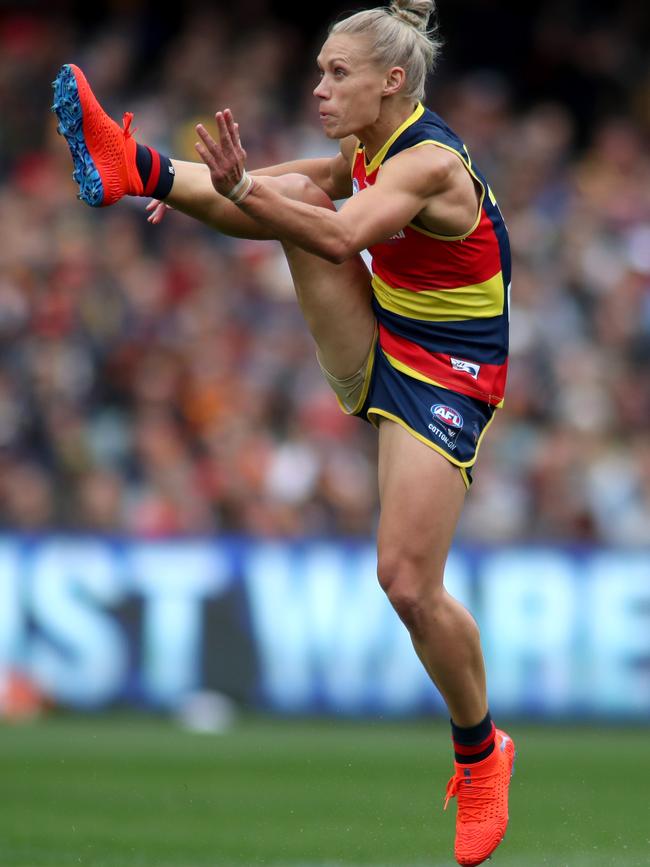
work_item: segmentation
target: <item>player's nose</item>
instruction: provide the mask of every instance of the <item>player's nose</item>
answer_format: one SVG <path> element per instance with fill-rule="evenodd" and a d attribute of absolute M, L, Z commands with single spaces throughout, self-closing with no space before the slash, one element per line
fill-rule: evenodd
<path fill-rule="evenodd" d="M 319 80 L 317 85 L 313 91 L 313 95 L 319 98 L 324 99 L 328 97 L 328 93 L 324 78 Z"/>

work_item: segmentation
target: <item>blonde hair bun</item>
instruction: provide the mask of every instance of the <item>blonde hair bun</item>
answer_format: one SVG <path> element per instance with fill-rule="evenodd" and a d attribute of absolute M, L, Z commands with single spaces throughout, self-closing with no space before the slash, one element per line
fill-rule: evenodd
<path fill-rule="evenodd" d="M 427 33 L 429 28 L 429 20 L 435 9 L 435 4 L 434 0 L 392 0 L 389 7 L 391 14 L 395 17 L 404 21 L 423 33 Z"/>

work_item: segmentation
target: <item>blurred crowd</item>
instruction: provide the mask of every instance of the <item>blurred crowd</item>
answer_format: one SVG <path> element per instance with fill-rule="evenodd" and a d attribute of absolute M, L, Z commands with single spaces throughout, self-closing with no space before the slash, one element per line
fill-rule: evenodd
<path fill-rule="evenodd" d="M 79 19 L 63 3 L 45 11 L 0 11 L 0 225 L 0 520 L 2 528 L 30 532 L 56 529 L 142 535 L 233 533 L 292 536 L 373 533 L 377 524 L 376 433 L 368 424 L 343 416 L 321 376 L 278 243 L 231 240 L 172 210 L 157 228 L 146 223 L 145 199 L 127 199 L 107 210 L 91 210 L 76 200 L 69 153 L 50 112 L 51 81 L 62 62 L 78 62 L 112 117 L 135 111 L 136 138 L 178 158 L 193 159 L 194 124 L 228 105 L 238 119 L 251 168 L 300 157 L 333 153 L 322 135 L 311 90 L 316 84 L 314 60 L 321 35 L 256 0 L 231 8 L 222 3 L 188 7 L 171 28 L 149 4 L 111 4 L 101 19 Z M 575 2 L 533 4 L 515 68 L 477 49 L 464 51 L 450 3 L 440 2 L 445 55 L 426 100 L 460 134 L 491 183 L 510 229 L 513 254 L 511 357 L 507 400 L 482 447 L 459 533 L 464 540 L 592 542 L 639 545 L 650 542 L 650 55 L 633 3 L 623 2 L 602 18 Z M 486 15 L 482 0 L 456 0 L 454 10 Z M 259 26 L 241 26 L 249 13 Z"/>

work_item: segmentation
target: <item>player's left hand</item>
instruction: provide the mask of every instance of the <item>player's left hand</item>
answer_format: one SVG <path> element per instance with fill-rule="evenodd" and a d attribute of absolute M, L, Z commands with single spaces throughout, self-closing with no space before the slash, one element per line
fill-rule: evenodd
<path fill-rule="evenodd" d="M 202 124 L 197 124 L 196 129 L 201 141 L 196 143 L 195 147 L 202 160 L 209 168 L 212 183 L 216 191 L 222 195 L 228 196 L 241 180 L 244 173 L 246 153 L 241 144 L 238 126 L 234 121 L 230 108 L 215 114 L 220 142 L 216 142 Z"/>
<path fill-rule="evenodd" d="M 145 209 L 149 214 L 147 218 L 147 221 L 155 225 L 160 223 L 168 210 L 172 210 L 174 207 L 162 201 L 153 198 L 147 205 Z"/>

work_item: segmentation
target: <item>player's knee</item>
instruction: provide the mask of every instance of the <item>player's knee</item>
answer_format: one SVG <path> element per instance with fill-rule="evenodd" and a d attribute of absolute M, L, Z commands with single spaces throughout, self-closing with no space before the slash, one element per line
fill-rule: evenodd
<path fill-rule="evenodd" d="M 290 173 L 277 178 L 278 184 L 283 195 L 289 198 L 309 204 L 321 207 L 327 207 L 334 210 L 334 206 L 328 195 L 306 175 L 298 173 Z"/>
<path fill-rule="evenodd" d="M 388 552 L 378 558 L 378 579 L 392 606 L 409 631 L 416 636 L 424 632 L 425 620 L 434 612 L 437 597 L 436 584 L 432 582 L 432 576 L 425 573 L 425 560 L 398 552 Z"/>
<path fill-rule="evenodd" d="M 417 636 L 424 633 L 424 625 L 423 620 L 425 612 L 420 595 L 407 588 L 402 588 L 398 585 L 393 592 L 388 594 L 392 606 L 399 617 L 412 635 Z"/>

